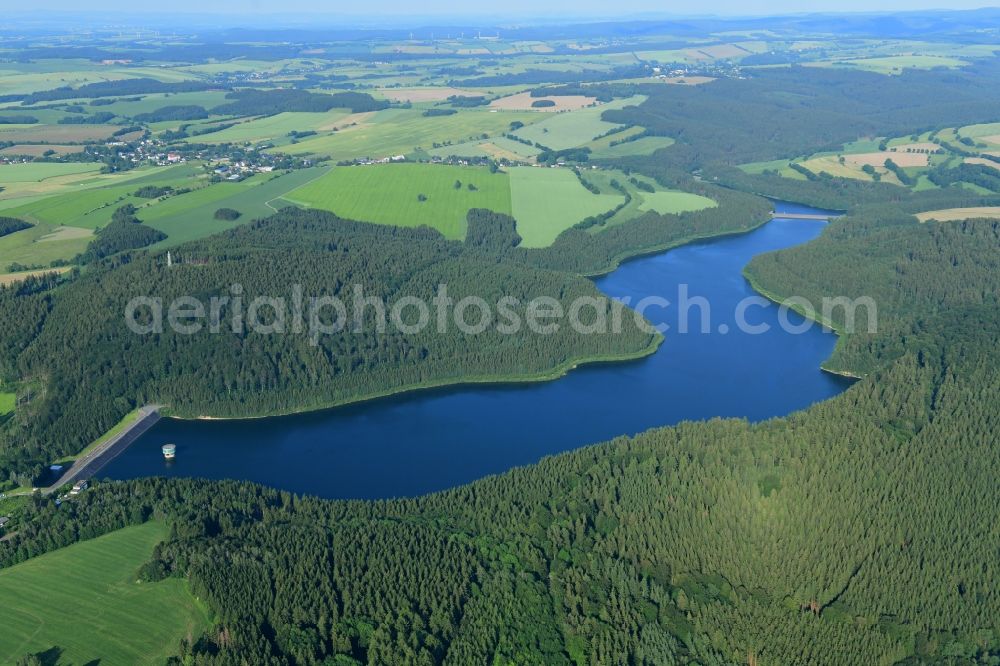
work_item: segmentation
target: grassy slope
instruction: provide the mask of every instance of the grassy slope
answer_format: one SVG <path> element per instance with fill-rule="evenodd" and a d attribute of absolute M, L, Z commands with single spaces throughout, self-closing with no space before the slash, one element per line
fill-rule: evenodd
<path fill-rule="evenodd" d="M 206 613 L 187 591 L 184 580 L 172 579 L 150 584 L 135 582 L 135 572 L 149 557 L 154 546 L 167 536 L 167 527 L 158 523 L 146 523 L 65 548 L 0 571 L 0 627 L 0 663 L 12 663 L 23 655 L 58 648 L 61 652 L 60 663 L 86 663 L 99 659 L 101 664 L 125 664 L 162 663 L 166 657 L 176 652 L 180 639 L 199 634 L 209 623 Z"/>
<path fill-rule="evenodd" d="M 612 209 L 622 201 L 622 196 L 615 194 L 592 194 L 580 184 L 575 174 L 570 169 L 561 169 L 526 167 L 510 168 L 511 196 L 513 215 L 517 221 L 517 226 L 524 247 L 545 247 L 551 244 L 560 233 L 586 218 Z"/>
<path fill-rule="evenodd" d="M 410 227 L 424 225 L 432 226 L 449 238 L 464 238 L 467 211 L 472 208 L 485 208 L 507 214 L 511 214 L 511 198 L 507 175 L 502 173 L 492 174 L 484 168 L 418 164 L 394 164 L 335 168 L 326 175 L 290 193 L 286 199 L 294 203 L 331 211 L 345 218 Z M 471 192 L 466 186 L 473 183 L 479 190 Z M 426 202 L 418 201 L 419 193 L 428 197 Z M 463 184 L 461 190 L 454 187 L 456 180 Z"/>
<path fill-rule="evenodd" d="M 0 393 L 0 416 L 7 414 L 13 411 L 15 406 L 16 395 L 12 393 Z"/>
<path fill-rule="evenodd" d="M 133 424 L 138 418 L 141 411 L 137 408 L 125 416 L 119 422 L 100 437 L 75 455 L 67 456 L 55 461 L 58 464 L 68 464 L 90 453 L 113 437 L 117 435 Z"/>

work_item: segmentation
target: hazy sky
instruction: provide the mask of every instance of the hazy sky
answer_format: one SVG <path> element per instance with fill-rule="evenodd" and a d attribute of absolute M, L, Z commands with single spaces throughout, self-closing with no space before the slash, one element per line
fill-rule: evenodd
<path fill-rule="evenodd" d="M 121 0 L 37 0 L 29 4 L 32 12 L 57 11 L 125 12 L 231 14 L 300 14 L 315 13 L 372 16 L 379 13 L 412 16 L 418 15 L 515 17 L 519 16 L 578 17 L 582 16 L 617 17 L 639 14 L 703 15 L 710 14 L 736 15 L 817 12 L 822 11 L 854 12 L 891 11 L 938 8 L 967 9 L 1000 4 L 989 0 L 829 0 L 672 0 L 656 2 L 648 0 L 528 0 L 507 0 L 459 2 L 452 0 L 368 0 L 360 3 L 334 0 L 167 0 L 167 3 Z M 23 11 L 30 7 L 11 0 L 0 0 L 0 6 L 9 5 L 10 9 Z"/>

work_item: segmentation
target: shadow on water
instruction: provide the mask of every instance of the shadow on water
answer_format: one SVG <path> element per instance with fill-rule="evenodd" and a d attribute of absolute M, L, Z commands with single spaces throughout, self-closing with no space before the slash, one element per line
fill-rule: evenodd
<path fill-rule="evenodd" d="M 759 305 L 747 312 L 748 322 L 770 326 L 767 333 L 753 335 L 739 331 L 733 315 L 740 300 L 756 295 L 741 274 L 753 256 L 807 242 L 821 233 L 824 221 L 776 219 L 748 234 L 692 244 L 661 254 L 634 260 L 595 282 L 606 295 L 636 301 L 654 294 L 675 302 L 681 285 L 711 305 L 710 332 L 678 334 L 675 308 L 647 309 L 649 320 L 670 325 L 665 342 L 654 355 L 638 361 L 580 367 L 557 381 L 537 384 L 463 386 L 422 391 L 310 414 L 242 421 L 185 421 L 163 419 L 109 465 L 102 474 L 113 479 L 160 475 L 245 479 L 293 491 L 333 498 L 381 498 L 416 495 L 457 485 L 585 445 L 686 420 L 733 416 L 758 421 L 798 410 L 842 392 L 851 381 L 822 372 L 818 366 L 832 353 L 836 338 L 816 326 L 797 336 L 780 328 L 777 307 Z M 167 466 L 159 448 L 167 442 L 177 444 L 177 460 Z M 806 322 L 792 312 L 787 319 L 794 325 Z"/>

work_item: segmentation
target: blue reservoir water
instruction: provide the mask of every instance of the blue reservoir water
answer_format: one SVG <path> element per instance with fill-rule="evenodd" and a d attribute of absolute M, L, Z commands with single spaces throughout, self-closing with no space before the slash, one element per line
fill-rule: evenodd
<path fill-rule="evenodd" d="M 713 417 L 742 417 L 756 421 L 793 412 L 842 392 L 851 382 L 820 371 L 819 364 L 829 356 L 837 339 L 817 326 L 799 334 L 782 329 L 776 305 L 763 306 L 740 272 L 755 255 L 807 242 L 821 233 L 825 221 L 776 219 L 751 233 L 691 245 L 630 262 L 595 282 L 605 294 L 635 303 L 651 295 L 669 299 L 673 306 L 646 309 L 646 317 L 655 323 L 667 323 L 666 340 L 654 355 L 635 362 L 584 366 L 555 381 L 537 384 L 460 387 L 416 392 L 320 412 L 284 417 L 239 421 L 198 421 L 162 420 L 103 470 L 102 476 L 120 479 L 159 475 L 249 480 L 297 492 L 332 498 L 384 498 L 417 495 L 458 485 L 563 451 L 660 426 Z M 686 284 L 689 298 L 703 297 L 711 309 L 709 330 L 701 331 L 701 310 L 691 303 L 689 333 L 678 333 L 679 287 Z M 744 318 L 749 325 L 770 327 L 766 333 L 743 332 L 736 324 L 737 305 L 750 297 Z M 159 448 L 167 442 L 177 444 L 177 461 L 166 463 Z M 816 213 L 816 209 L 779 204 L 778 213 Z M 804 319 L 790 312 L 786 321 L 795 326 Z"/>

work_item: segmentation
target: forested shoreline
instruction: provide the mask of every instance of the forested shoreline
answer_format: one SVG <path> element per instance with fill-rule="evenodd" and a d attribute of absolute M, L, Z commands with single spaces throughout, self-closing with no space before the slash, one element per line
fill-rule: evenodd
<path fill-rule="evenodd" d="M 682 424 L 548 458 L 536 465 L 416 500 L 370 502 L 325 502 L 243 483 L 148 480 L 105 483 L 61 511 L 40 500 L 22 533 L 0 551 L 6 566 L 57 546 L 154 517 L 174 523 L 171 536 L 140 573 L 147 580 L 183 575 L 217 615 L 218 627 L 178 652 L 195 663 L 318 663 L 334 654 L 345 663 L 482 663 L 497 658 L 524 663 L 744 663 L 749 656 L 761 663 L 951 663 L 956 654 L 975 660 L 999 654 L 1000 635 L 990 619 L 1000 615 L 986 554 L 997 545 L 992 519 L 1000 501 L 991 479 L 1000 385 L 996 302 L 974 294 L 997 294 L 996 274 L 974 260 L 997 230 L 995 221 L 973 221 L 953 229 L 872 219 L 867 234 L 898 234 L 901 242 L 876 244 L 869 278 L 856 278 L 850 264 L 838 272 L 814 270 L 815 289 L 856 295 L 859 287 L 903 292 L 883 305 L 889 325 L 863 344 L 866 354 L 844 358 L 868 376 L 843 395 L 799 413 L 755 425 L 734 419 Z M 784 274 L 809 275 L 820 258 L 834 263 L 853 253 L 832 240 L 861 222 L 844 219 L 817 243 L 764 256 L 753 269 L 776 294 L 793 286 Z M 938 277 L 954 256 L 966 256 L 950 278 L 966 285 L 967 301 L 941 304 Z M 887 279 L 911 248 L 922 266 L 897 286 Z"/>

